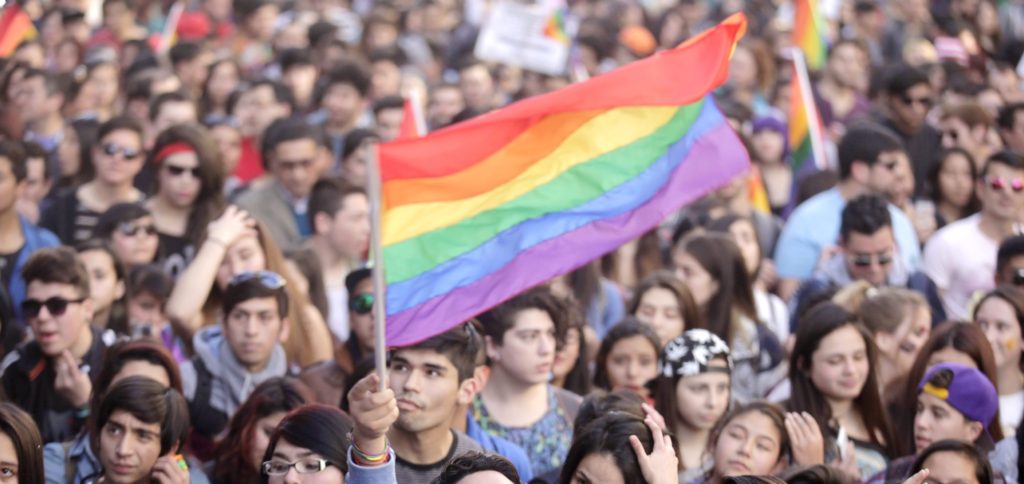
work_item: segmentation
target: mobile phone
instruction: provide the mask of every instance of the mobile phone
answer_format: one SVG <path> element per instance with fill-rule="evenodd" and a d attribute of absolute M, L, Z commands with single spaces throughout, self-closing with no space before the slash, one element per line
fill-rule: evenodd
<path fill-rule="evenodd" d="M 843 461 L 847 459 L 847 447 L 849 440 L 847 433 L 844 428 L 840 425 L 838 432 L 836 443 L 838 447 L 840 457 Z"/>

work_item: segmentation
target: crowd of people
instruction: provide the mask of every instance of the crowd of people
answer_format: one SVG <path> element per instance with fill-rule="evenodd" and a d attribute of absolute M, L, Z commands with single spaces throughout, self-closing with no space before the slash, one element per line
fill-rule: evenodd
<path fill-rule="evenodd" d="M 1019 0 L 821 1 L 828 53 L 823 67 L 810 73 L 812 100 L 821 122 L 819 170 L 796 169 L 799 147 L 790 145 L 792 2 L 760 0 L 576 0 L 543 3 L 576 26 L 565 76 L 547 75 L 474 57 L 474 44 L 497 0 L 192 0 L 9 0 L 0 12 L 29 16 L 39 35 L 19 41 L 0 66 L 0 482 L 45 483 L 679 483 L 1019 482 L 1024 463 L 1024 254 L 1024 4 Z M 750 169 L 614 251 L 417 344 L 389 348 L 383 382 L 374 367 L 374 286 L 367 256 L 371 228 L 366 166 L 375 145 L 400 136 L 408 98 L 431 132 L 670 49 L 739 10 L 746 13 L 749 28 L 731 56 L 729 78 L 713 95 L 751 156 Z"/>

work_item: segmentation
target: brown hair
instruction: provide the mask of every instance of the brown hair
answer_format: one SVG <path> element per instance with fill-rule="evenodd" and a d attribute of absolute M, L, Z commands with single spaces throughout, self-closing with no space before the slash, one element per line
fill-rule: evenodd
<path fill-rule="evenodd" d="M 494 308 L 482 314 L 478 318 L 485 336 L 490 337 L 495 344 L 499 345 L 503 344 L 503 337 L 515 324 L 516 316 L 522 311 L 530 309 L 537 309 L 546 312 L 554 323 L 558 350 L 564 344 L 568 327 L 568 302 L 554 295 L 547 286 L 538 286 L 522 293 Z"/>
<path fill-rule="evenodd" d="M 56 283 L 74 286 L 79 293 L 80 297 L 89 297 L 90 293 L 89 278 L 87 270 L 74 249 L 66 246 L 38 249 L 28 259 L 21 271 L 26 286 L 35 281 L 46 283 Z"/>
<path fill-rule="evenodd" d="M 698 307 L 690 291 L 682 281 L 669 271 L 660 270 L 651 274 L 640 282 L 634 292 L 634 296 L 628 307 L 628 313 L 635 316 L 638 310 L 643 297 L 649 290 L 656 288 L 664 289 L 670 292 L 675 296 L 684 325 L 684 329 L 706 328 L 706 324 Z"/>
<path fill-rule="evenodd" d="M 628 317 L 611 328 L 601 343 L 595 362 L 594 386 L 609 391 L 613 390 L 607 369 L 609 355 L 619 341 L 636 336 L 642 337 L 650 343 L 656 356 L 660 353 L 662 344 L 652 327 L 632 317 Z"/>
<path fill-rule="evenodd" d="M 915 447 L 913 439 L 913 422 L 918 400 L 917 384 L 924 376 L 928 368 L 928 361 L 934 353 L 950 348 L 968 355 L 997 388 L 997 374 L 992 349 L 984 334 L 978 326 L 969 322 L 959 321 L 948 321 L 934 328 L 929 338 L 922 347 L 907 377 L 903 392 L 899 399 L 890 403 L 889 407 L 897 438 L 893 443 L 894 455 L 908 455 L 914 452 Z M 1001 440 L 1003 436 L 998 412 L 987 430 L 995 442 Z"/>
<path fill-rule="evenodd" d="M 977 103 L 972 101 L 951 105 L 943 106 L 941 120 L 945 120 L 953 118 L 959 119 L 970 128 L 981 126 L 988 128 L 994 128 L 996 124 L 994 118 L 982 107 Z"/>
<path fill-rule="evenodd" d="M 693 257 L 718 284 L 718 290 L 702 311 L 709 330 L 727 342 L 732 341 L 733 328 L 738 317 L 744 316 L 754 321 L 758 321 L 756 313 L 751 280 L 738 247 L 730 236 L 716 233 L 709 233 L 685 237 L 680 241 L 675 250 L 684 252 Z"/>
<path fill-rule="evenodd" d="M 905 288 L 891 287 L 876 288 L 866 281 L 857 281 L 840 290 L 832 299 L 845 309 L 858 315 L 865 326 L 872 334 L 879 333 L 893 333 L 918 308 L 929 308 L 927 302 L 920 293 Z"/>
<path fill-rule="evenodd" d="M 8 436 L 13 443 L 17 457 L 18 475 L 18 483 L 24 483 L 35 484 L 44 482 L 43 445 L 40 433 L 35 423 L 30 415 L 13 403 L 7 402 L 0 402 L 0 433 Z"/>
<path fill-rule="evenodd" d="M 257 221 L 255 227 L 257 234 L 257 239 L 262 249 L 266 262 L 265 270 L 277 273 L 286 280 L 285 289 L 289 303 L 287 316 L 290 322 L 289 338 L 283 345 L 289 361 L 298 363 L 304 367 L 316 362 L 317 356 L 310 353 L 309 348 L 316 346 L 308 329 L 309 325 L 313 324 L 306 315 L 305 311 L 310 305 L 309 300 L 306 295 L 299 291 L 298 286 L 291 277 L 284 256 L 278 246 L 269 235 L 269 231 L 262 223 Z M 214 283 L 203 309 L 205 324 L 215 324 L 223 302 L 223 291 Z"/>
<path fill-rule="evenodd" d="M 164 160 L 155 158 L 164 147 L 177 143 L 185 143 L 194 150 L 198 163 L 197 169 L 200 182 L 200 191 L 189 213 L 186 229 L 186 235 L 192 243 L 197 244 L 204 238 L 207 226 L 225 207 L 223 192 L 225 174 L 223 164 L 216 144 L 205 128 L 192 124 L 179 124 L 171 127 L 160 133 L 156 139 L 147 163 L 158 168 Z M 154 190 L 159 190 L 159 185 Z"/>
<path fill-rule="evenodd" d="M 733 420 L 749 413 L 758 412 L 770 419 L 780 437 L 780 448 L 779 461 L 786 459 L 791 453 L 789 436 L 785 426 L 785 412 L 780 406 L 764 401 L 756 401 L 746 404 L 738 405 L 727 412 L 716 424 L 709 433 L 707 451 L 712 454 L 725 427 Z M 708 471 L 708 478 L 714 471 L 714 467 Z"/>
<path fill-rule="evenodd" d="M 833 417 L 831 407 L 825 397 L 815 385 L 810 376 L 813 355 L 819 348 L 821 341 L 830 334 L 845 327 L 851 327 L 857 331 L 864 341 L 869 365 L 869 369 L 866 380 L 858 396 L 853 400 L 873 443 L 883 448 L 887 454 L 894 439 L 878 385 L 875 372 L 877 361 L 877 350 L 869 332 L 859 321 L 856 316 L 833 302 L 822 302 L 807 312 L 798 328 L 790 362 L 789 375 L 792 388 L 788 409 L 794 412 L 806 412 L 815 418 L 824 434 L 829 428 Z"/>

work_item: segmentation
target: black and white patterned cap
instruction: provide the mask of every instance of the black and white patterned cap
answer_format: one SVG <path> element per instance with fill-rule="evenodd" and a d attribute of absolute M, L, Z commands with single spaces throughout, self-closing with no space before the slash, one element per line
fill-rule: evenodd
<path fill-rule="evenodd" d="M 670 341 L 662 350 L 659 360 L 660 374 L 666 377 L 678 376 L 683 377 L 691 376 L 711 371 L 720 371 L 731 372 L 733 364 L 728 345 L 719 337 L 705 329 L 692 329 Z M 713 367 L 709 369 L 709 363 L 716 358 L 724 358 L 726 362 L 726 368 L 719 369 Z"/>

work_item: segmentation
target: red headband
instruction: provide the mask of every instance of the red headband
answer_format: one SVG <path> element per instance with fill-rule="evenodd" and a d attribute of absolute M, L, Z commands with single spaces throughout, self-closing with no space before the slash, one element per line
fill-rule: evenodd
<path fill-rule="evenodd" d="M 195 153 L 195 149 L 190 145 L 184 142 L 174 142 L 164 147 L 158 152 L 154 158 L 154 163 L 159 164 L 166 158 L 175 154 L 188 152 L 191 153 Z"/>

